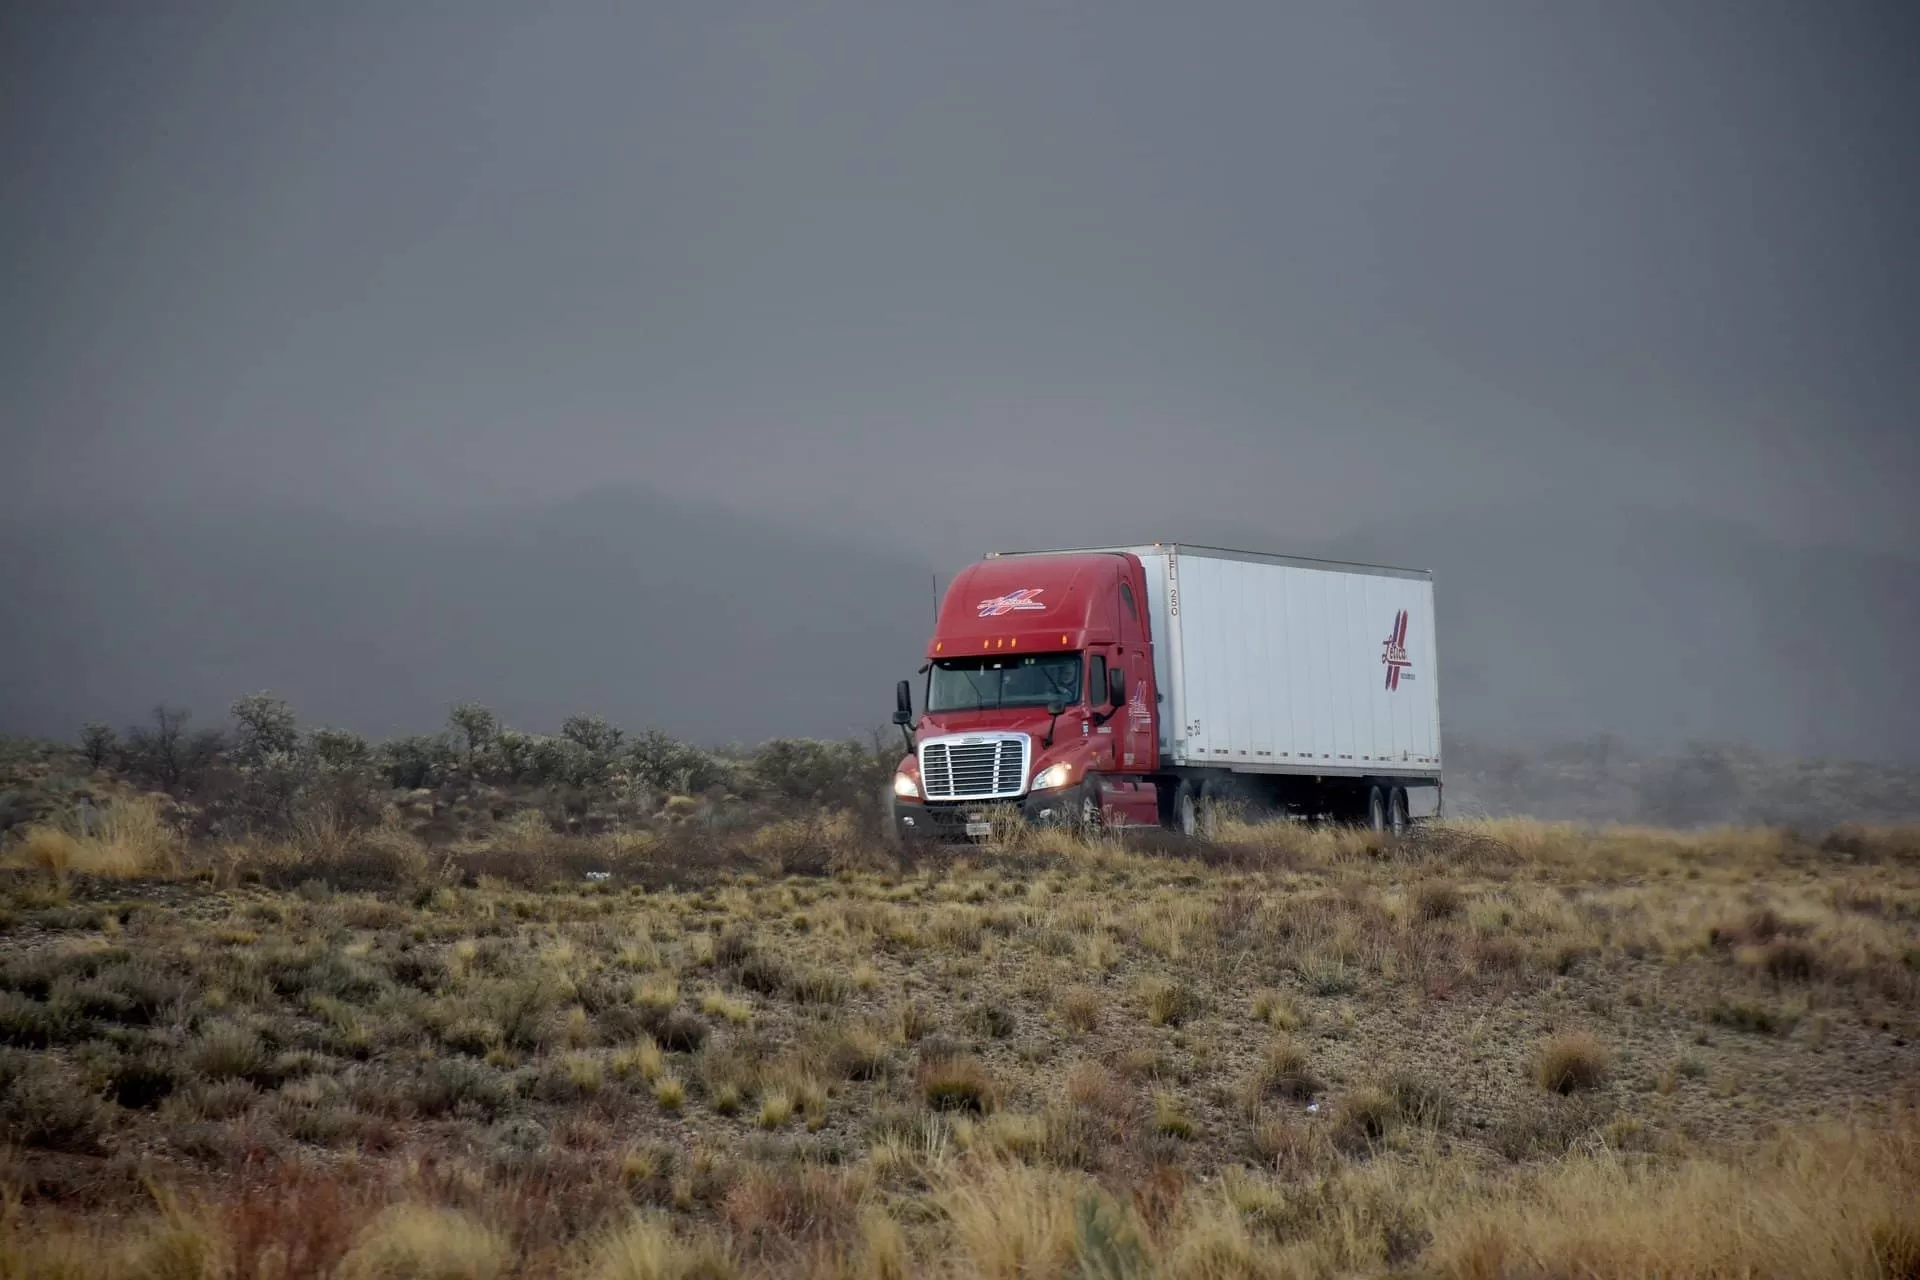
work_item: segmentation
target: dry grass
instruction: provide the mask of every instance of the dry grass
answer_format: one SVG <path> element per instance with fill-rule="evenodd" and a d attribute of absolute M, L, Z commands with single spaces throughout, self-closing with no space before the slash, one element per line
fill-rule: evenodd
<path fill-rule="evenodd" d="M 493 1229 L 467 1215 L 446 1209 L 403 1204 L 385 1211 L 364 1230 L 342 1261 L 338 1273 L 340 1280 L 490 1280 L 505 1273 L 511 1260 L 507 1244 Z"/>
<path fill-rule="evenodd" d="M 81 871 L 71 830 L 22 840 L 0 881 L 0 1182 L 24 1189 L 0 1228 L 0 1275 L 1166 1276 L 1911 1274 L 1920 1043 L 1920 842 L 1906 832 L 1848 832 L 1817 843 L 1776 832 L 1591 830 L 1512 822 L 1443 824 L 1414 839 L 1230 819 L 1203 849 L 1021 831 L 1015 848 L 889 862 L 848 819 L 808 820 L 715 843 L 694 824 L 620 840 L 560 835 L 534 814 L 485 847 L 427 853 L 403 835 L 327 835 L 328 848 L 167 845 L 128 880 Z M 174 1196 L 155 1211 L 140 1176 Z"/>
<path fill-rule="evenodd" d="M 1911 1116 L 1890 1131 L 1822 1130 L 1770 1144 L 1736 1163 L 1697 1159 L 1666 1169 L 1611 1156 L 1575 1160 L 1548 1169 L 1530 1184 L 1496 1191 L 1463 1214 L 1438 1223 L 1429 1266 L 1438 1275 L 1470 1280 L 1549 1275 L 1711 1277 L 1768 1275 L 1829 1278 L 1906 1277 L 1920 1272 L 1920 1132 Z"/>
<path fill-rule="evenodd" d="M 159 801 L 148 795 L 114 799 L 95 809 L 84 831 L 77 821 L 66 827 L 38 826 L 28 828 L 20 842 L 7 855 L 6 864 L 43 870 L 63 881 L 73 874 L 123 879 L 163 873 L 176 869 L 181 855 L 181 840 L 162 815 Z"/>
<path fill-rule="evenodd" d="M 1571 1031 L 1554 1036 L 1541 1047 L 1535 1065 L 1535 1081 L 1544 1089 L 1554 1093 L 1565 1094 L 1598 1087 L 1607 1075 L 1609 1055 L 1604 1045 L 1589 1032 Z"/>

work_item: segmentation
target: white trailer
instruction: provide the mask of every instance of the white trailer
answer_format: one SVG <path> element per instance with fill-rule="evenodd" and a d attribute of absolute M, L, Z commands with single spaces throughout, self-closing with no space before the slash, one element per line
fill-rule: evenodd
<path fill-rule="evenodd" d="M 1138 557 L 1146 571 L 1156 684 L 1162 695 L 1158 727 L 1161 768 L 1168 775 L 1190 777 L 1212 793 L 1267 801 L 1292 809 L 1323 807 L 1382 826 L 1435 815 L 1440 811 L 1442 760 L 1434 596 L 1431 571 L 1338 562 L 1174 544 L 1117 547 Z"/>

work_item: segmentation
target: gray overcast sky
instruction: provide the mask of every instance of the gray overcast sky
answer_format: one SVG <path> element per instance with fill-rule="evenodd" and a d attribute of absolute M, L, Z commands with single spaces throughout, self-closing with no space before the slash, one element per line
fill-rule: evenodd
<path fill-rule="evenodd" d="M 558 498 L 599 482 L 639 481 L 783 517 L 883 531 L 924 552 L 989 544 L 1035 504 L 1138 512 L 1146 534 L 1191 515 L 1247 511 L 1300 536 L 1523 497 L 1652 503 L 1735 517 L 1788 540 L 1836 540 L 1912 555 L 1920 544 L 1920 350 L 1915 9 L 1803 3 L 807 4 L 40 4 L 14 0 L 0 17 L 0 403 L 16 503 L 248 496 L 370 511 Z"/>

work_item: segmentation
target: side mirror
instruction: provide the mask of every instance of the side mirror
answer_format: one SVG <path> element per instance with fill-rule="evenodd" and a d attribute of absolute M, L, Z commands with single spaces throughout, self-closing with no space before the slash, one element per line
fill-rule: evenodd
<path fill-rule="evenodd" d="M 1067 702 L 1064 696 L 1059 694 L 1051 695 L 1046 704 L 1046 709 L 1051 717 L 1057 717 L 1064 713 L 1067 706 Z"/>
<path fill-rule="evenodd" d="M 1116 708 L 1124 705 L 1127 699 L 1125 672 L 1117 667 L 1109 668 L 1107 696 L 1108 705 Z"/>
<path fill-rule="evenodd" d="M 906 680 L 899 680 L 896 686 L 896 706 L 892 719 L 896 725 L 905 726 L 910 725 L 913 719 L 910 682 Z"/>

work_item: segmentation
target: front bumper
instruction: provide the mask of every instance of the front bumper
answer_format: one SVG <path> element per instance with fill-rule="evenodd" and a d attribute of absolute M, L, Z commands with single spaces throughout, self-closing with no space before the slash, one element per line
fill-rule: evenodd
<path fill-rule="evenodd" d="M 1077 814 L 1080 789 L 1077 785 L 1031 793 L 1021 799 L 995 802 L 908 802 L 889 796 L 891 832 L 900 839 L 939 841 L 981 841 L 988 837 L 968 832 L 968 826 L 988 822 L 995 812 L 1015 807 L 1027 823 L 1034 826 L 1063 825 L 1072 821 Z"/>

